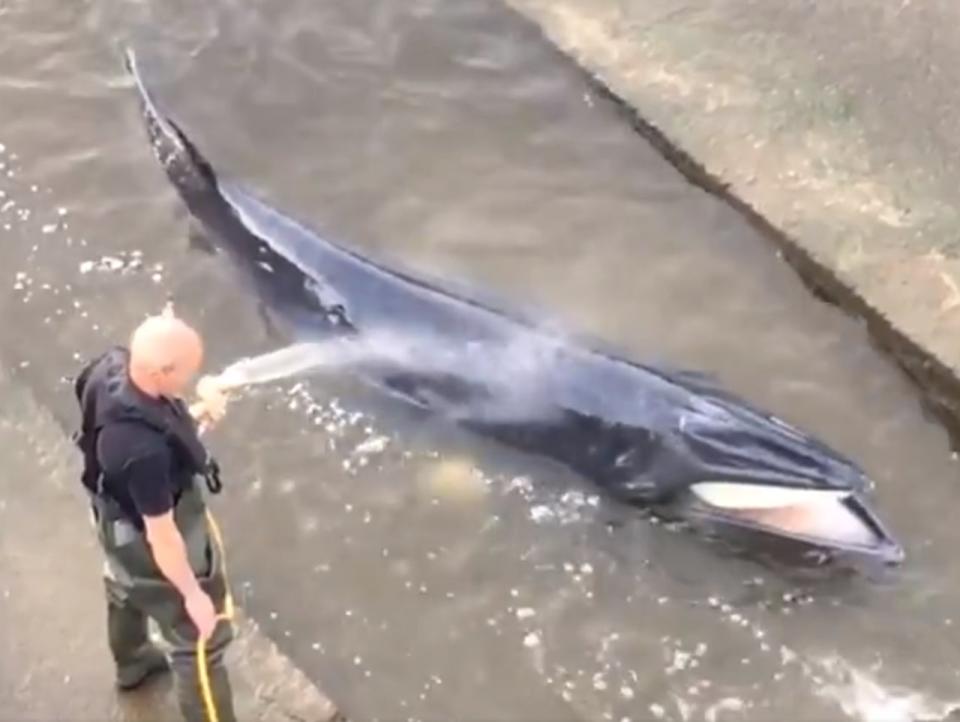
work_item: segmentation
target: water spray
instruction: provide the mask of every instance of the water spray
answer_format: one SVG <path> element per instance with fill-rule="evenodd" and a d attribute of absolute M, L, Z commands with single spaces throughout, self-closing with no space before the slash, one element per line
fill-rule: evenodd
<path fill-rule="evenodd" d="M 296 343 L 280 349 L 257 356 L 243 358 L 229 365 L 218 375 L 214 377 L 219 388 L 224 391 L 237 389 L 246 386 L 271 382 L 292 377 L 315 370 L 340 365 L 345 361 L 344 357 L 345 343 L 339 340 L 321 342 L 308 342 Z"/>

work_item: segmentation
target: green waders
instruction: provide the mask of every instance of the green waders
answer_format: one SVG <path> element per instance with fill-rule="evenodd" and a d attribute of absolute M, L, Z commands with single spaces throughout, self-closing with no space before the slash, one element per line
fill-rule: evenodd
<path fill-rule="evenodd" d="M 180 710 L 186 722 L 208 722 L 200 689 L 197 653 L 197 630 L 187 613 L 180 593 L 163 575 L 155 563 L 145 535 L 128 521 L 114 501 L 100 495 L 93 498 L 93 512 L 99 540 L 106 555 L 105 574 L 109 643 L 120 677 L 130 670 L 135 670 L 152 648 L 148 643 L 147 621 L 150 617 L 156 622 L 164 638 L 172 648 L 171 661 Z M 222 561 L 215 545 L 211 544 L 205 513 L 205 502 L 197 476 L 191 488 L 183 493 L 174 510 L 174 517 L 185 543 L 190 564 L 201 586 L 210 596 L 217 612 L 223 611 L 226 592 Z M 231 690 L 223 655 L 234 636 L 230 622 L 220 620 L 207 644 L 207 661 L 212 694 L 220 722 L 235 722 Z"/>

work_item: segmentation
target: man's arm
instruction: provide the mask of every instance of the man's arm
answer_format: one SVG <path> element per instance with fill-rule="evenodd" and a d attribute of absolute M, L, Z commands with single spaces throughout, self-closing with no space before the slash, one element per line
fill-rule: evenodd
<path fill-rule="evenodd" d="M 175 586 L 184 598 L 202 590 L 189 563 L 185 543 L 174 521 L 173 511 L 157 516 L 144 516 L 145 532 L 153 557 L 164 576 Z"/>
<path fill-rule="evenodd" d="M 145 534 L 155 561 L 161 572 L 182 595 L 187 612 L 198 629 L 201 637 L 205 640 L 211 635 L 216 623 L 216 613 L 212 602 L 197 580 L 189 562 L 185 543 L 179 530 L 175 524 L 172 510 L 157 516 L 144 516 Z"/>

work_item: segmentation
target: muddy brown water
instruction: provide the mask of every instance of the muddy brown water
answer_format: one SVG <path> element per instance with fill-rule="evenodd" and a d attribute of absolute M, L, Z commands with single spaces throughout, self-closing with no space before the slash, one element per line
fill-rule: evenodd
<path fill-rule="evenodd" d="M 876 481 L 875 506 L 906 546 L 908 563 L 893 575 L 809 581 L 723 550 L 598 497 L 590 485 L 561 469 L 429 423 L 351 387 L 348 378 L 274 384 L 243 395 L 211 441 L 226 468 L 228 490 L 216 504 L 228 534 L 235 587 L 249 611 L 296 662 L 358 720 L 788 720 L 940 718 L 960 695 L 958 657 L 957 469 L 944 429 L 923 415 L 916 393 L 893 365 L 872 347 L 861 324 L 812 298 L 765 240 L 717 200 L 685 183 L 533 28 L 494 2 L 331 0 L 168 2 L 6 0 L 0 3 L 0 355 L 67 425 L 74 419 L 65 377 L 76 369 L 76 359 L 124 338 L 134 323 L 170 296 L 208 335 L 212 368 L 271 347 L 252 299 L 243 297 L 219 260 L 189 247 L 184 213 L 150 153 L 118 51 L 122 42 L 136 42 L 146 76 L 217 166 L 331 237 L 439 277 L 460 279 L 621 348 L 635 358 L 712 371 L 729 387 L 818 434 L 862 463 Z M 465 467 L 475 479 L 468 492 L 447 480 Z"/>

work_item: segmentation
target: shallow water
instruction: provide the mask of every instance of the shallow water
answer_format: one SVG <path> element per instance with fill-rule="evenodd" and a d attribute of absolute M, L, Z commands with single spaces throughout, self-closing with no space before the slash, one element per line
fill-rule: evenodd
<path fill-rule="evenodd" d="M 587 483 L 556 467 L 473 439 L 371 396 L 340 377 L 258 387 L 243 396 L 212 440 L 228 475 L 228 490 L 219 502 L 239 598 L 298 664 L 358 719 L 612 720 L 905 719 L 942 715 L 957 686 L 955 533 L 956 469 L 945 432 L 926 418 L 903 376 L 870 346 L 862 325 L 811 298 L 771 248 L 725 206 L 687 184 L 528 26 L 495 2 L 157 2 L 19 0 L 0 4 L 0 165 L 0 304 L 3 358 L 65 422 L 73 420 L 69 389 L 60 379 L 76 370 L 74 358 L 123 339 L 141 315 L 158 310 L 168 295 L 209 337 L 211 369 L 272 347 L 253 300 L 243 296 L 219 260 L 189 247 L 183 211 L 152 158 L 118 51 L 121 42 L 136 42 L 145 75 L 216 165 L 331 237 L 430 275 L 459 279 L 618 347 L 636 358 L 714 371 L 728 387 L 812 431 L 863 463 L 877 483 L 876 508 L 907 547 L 907 564 L 891 577 L 801 581 L 755 560 L 743 559 L 600 498 Z"/>

